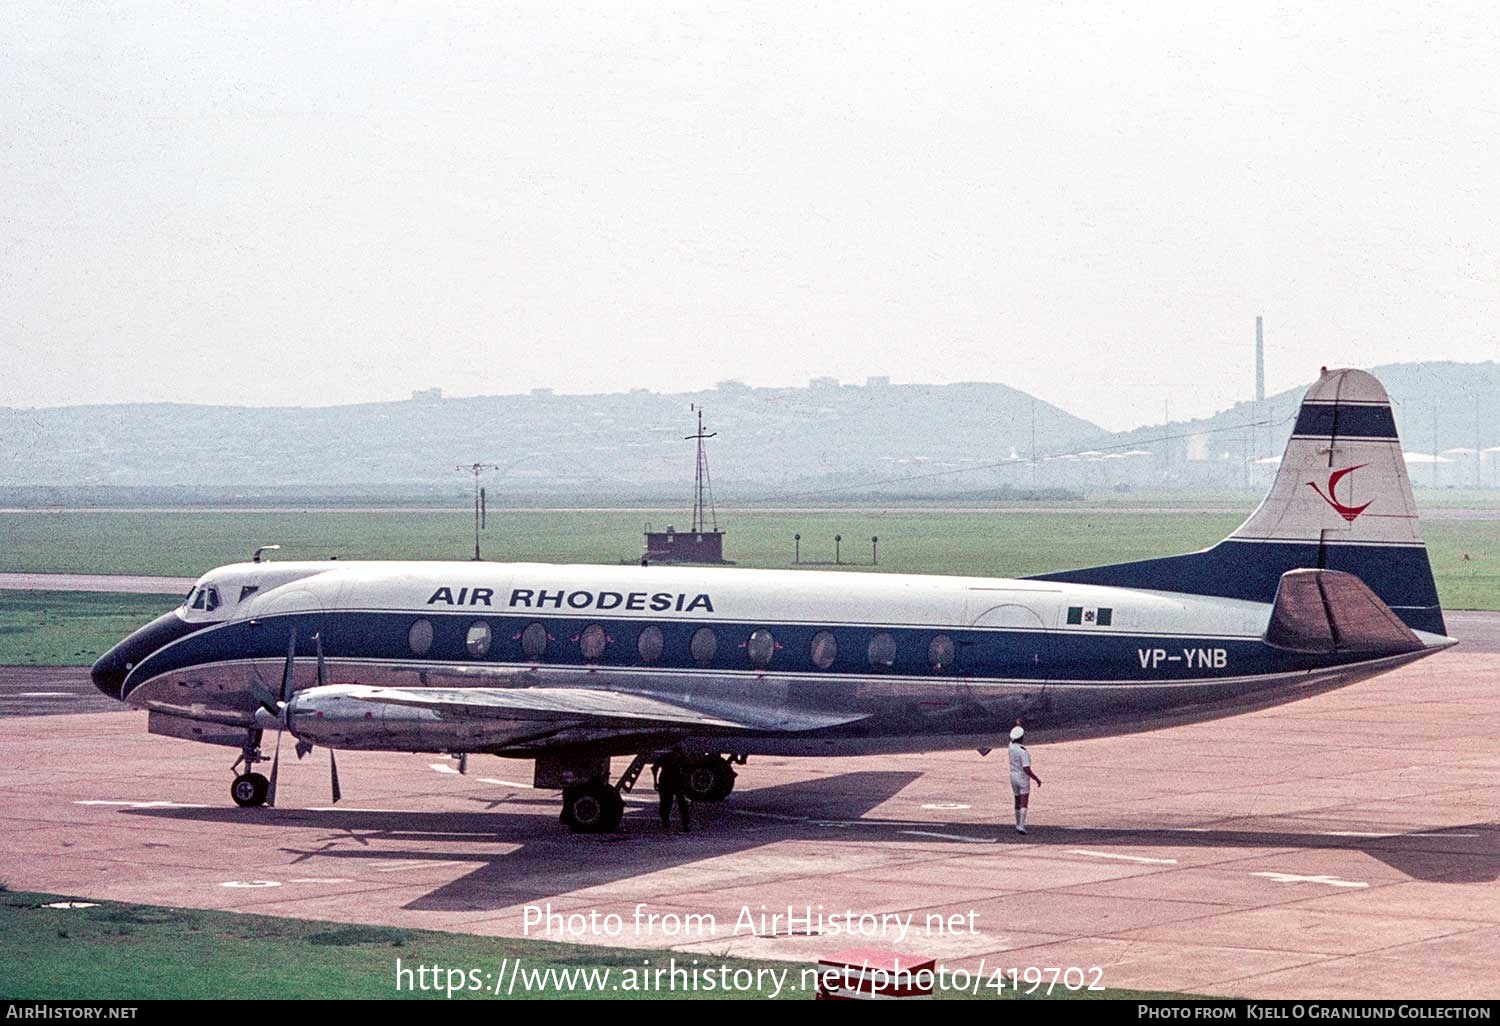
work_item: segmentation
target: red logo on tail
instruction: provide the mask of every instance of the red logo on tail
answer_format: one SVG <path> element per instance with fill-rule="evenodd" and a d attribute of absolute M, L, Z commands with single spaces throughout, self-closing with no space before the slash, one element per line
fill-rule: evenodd
<path fill-rule="evenodd" d="M 1343 517 L 1347 521 L 1351 523 L 1372 504 L 1368 502 L 1358 506 L 1349 506 L 1338 501 L 1335 496 L 1335 488 L 1340 480 L 1365 465 L 1361 464 L 1337 470 L 1331 473 L 1328 479 L 1326 495 L 1315 482 L 1307 482 L 1308 486 L 1313 488 L 1325 502 Z"/>

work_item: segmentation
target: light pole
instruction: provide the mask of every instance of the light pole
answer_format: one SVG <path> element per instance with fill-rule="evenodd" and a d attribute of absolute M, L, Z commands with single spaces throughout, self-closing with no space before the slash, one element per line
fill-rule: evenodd
<path fill-rule="evenodd" d="M 474 520 L 475 542 L 473 559 L 477 561 L 481 560 L 480 541 L 480 532 L 482 527 L 486 526 L 487 514 L 487 504 L 485 494 L 479 483 L 480 475 L 487 470 L 498 470 L 498 464 L 477 462 L 470 465 L 460 465 L 455 469 L 473 474 L 474 482 Z"/>

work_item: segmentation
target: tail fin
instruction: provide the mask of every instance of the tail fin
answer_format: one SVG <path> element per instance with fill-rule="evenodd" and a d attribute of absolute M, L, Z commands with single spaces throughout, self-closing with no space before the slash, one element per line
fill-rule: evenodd
<path fill-rule="evenodd" d="M 1445 626 L 1388 397 L 1378 379 L 1359 369 L 1327 370 L 1306 394 L 1270 492 L 1251 516 L 1222 543 L 1197 553 L 1045 575 L 1041 579 L 1169 591 L 1273 602 L 1282 574 L 1294 569 L 1313 568 L 1341 571 L 1358 577 L 1411 628 L 1444 635 Z"/>

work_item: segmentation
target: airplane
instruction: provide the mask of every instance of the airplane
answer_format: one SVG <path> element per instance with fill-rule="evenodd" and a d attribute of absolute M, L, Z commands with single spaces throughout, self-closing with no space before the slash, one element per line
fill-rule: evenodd
<path fill-rule="evenodd" d="M 721 567 L 552 565 L 474 562 L 242 562 L 213 569 L 198 579 L 183 604 L 126 637 L 96 661 L 91 677 L 101 692 L 148 712 L 150 733 L 240 749 L 230 795 L 239 806 L 273 805 L 282 734 L 293 734 L 299 757 L 318 745 L 329 749 L 333 800 L 340 798 L 334 750 L 446 753 L 533 759 L 535 787 L 562 791 L 562 821 L 579 833 L 617 830 L 628 791 L 648 760 L 674 749 L 689 754 L 689 793 L 698 800 L 723 801 L 750 755 L 827 757 L 1001 748 L 1018 722 L 1034 737 L 1057 740 L 1149 730 L 1268 707 L 1367 679 L 1450 647 L 1387 394 L 1370 373 L 1344 369 L 1324 372 L 1306 393 L 1269 494 L 1232 535 L 1201 552 L 1011 579 Z M 277 733 L 269 778 L 256 771 L 267 730 Z M 610 774 L 614 756 L 633 759 L 618 780 Z"/>

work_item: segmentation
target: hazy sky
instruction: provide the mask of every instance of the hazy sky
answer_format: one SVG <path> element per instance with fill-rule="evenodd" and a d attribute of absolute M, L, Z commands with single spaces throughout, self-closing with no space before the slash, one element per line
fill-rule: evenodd
<path fill-rule="evenodd" d="M 1310 380 L 1319 365 L 1500 358 L 1500 17 L 1494 4 L 1262 3 L 778 4 L 35 4 L 10 0 L 0 13 L 0 406 L 148 400 L 314 404 L 398 398 L 427 385 L 458 393 L 697 388 L 731 376 L 758 385 L 887 374 L 897 381 L 999 380 L 1113 428 L 1160 420 L 1167 398 L 1174 416 L 1205 414 L 1251 392 L 1254 314 L 1267 317 L 1269 389 Z"/>

